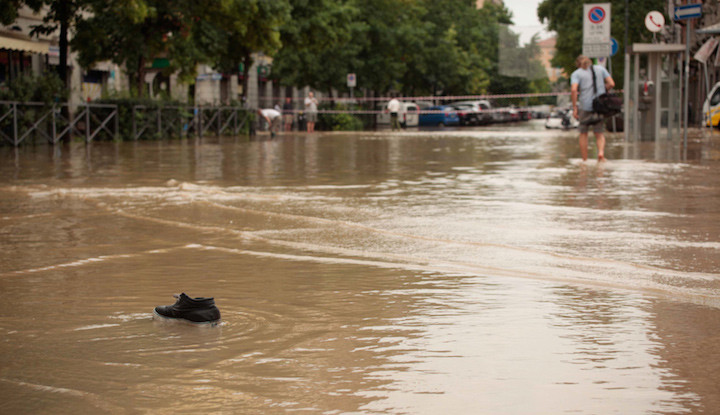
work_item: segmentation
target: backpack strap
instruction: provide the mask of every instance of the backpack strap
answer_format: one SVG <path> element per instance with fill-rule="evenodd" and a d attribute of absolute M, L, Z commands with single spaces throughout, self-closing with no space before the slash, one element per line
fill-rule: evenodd
<path fill-rule="evenodd" d="M 591 67 L 590 67 L 592 74 L 593 87 L 594 93 L 593 97 L 597 96 L 597 85 L 596 78 L 594 70 L 594 65 L 591 64 Z"/>

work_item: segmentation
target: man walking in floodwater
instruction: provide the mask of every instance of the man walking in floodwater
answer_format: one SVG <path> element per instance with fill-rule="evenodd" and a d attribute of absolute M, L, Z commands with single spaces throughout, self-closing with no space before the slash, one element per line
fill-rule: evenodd
<path fill-rule="evenodd" d="M 587 56 L 581 55 L 576 58 L 577 69 L 571 74 L 571 96 L 573 108 L 573 116 L 580 121 L 579 132 L 579 144 L 583 161 L 587 161 L 588 153 L 588 138 L 590 126 L 592 127 L 596 140 L 598 151 L 598 161 L 605 161 L 604 150 L 605 146 L 604 127 L 604 118 L 598 114 L 594 113 L 592 103 L 595 97 L 603 94 L 615 86 L 614 81 L 609 73 L 603 66 L 593 64 Z M 595 87 L 593 82 L 595 76 Z"/>

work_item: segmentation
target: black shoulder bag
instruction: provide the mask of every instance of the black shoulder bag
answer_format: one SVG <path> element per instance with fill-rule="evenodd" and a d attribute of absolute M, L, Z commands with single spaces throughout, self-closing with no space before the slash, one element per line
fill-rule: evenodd
<path fill-rule="evenodd" d="M 594 98 L 592 102 L 593 111 L 602 115 L 610 117 L 622 112 L 623 100 L 616 93 L 607 92 Z M 594 95 L 597 95 L 597 84 L 593 64 L 591 67 Z"/>

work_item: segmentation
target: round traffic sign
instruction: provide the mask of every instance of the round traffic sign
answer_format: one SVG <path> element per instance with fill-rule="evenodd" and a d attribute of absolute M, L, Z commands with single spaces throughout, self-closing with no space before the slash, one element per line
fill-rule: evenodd
<path fill-rule="evenodd" d="M 646 28 L 650 31 L 654 33 L 661 31 L 665 24 L 665 19 L 662 13 L 655 11 L 651 11 L 646 14 L 645 21 Z"/>
<path fill-rule="evenodd" d="M 607 14 L 605 10 L 601 7 L 598 6 L 592 7 L 588 13 L 588 19 L 589 17 L 590 22 L 598 24 L 602 22 L 605 18 Z"/>
<path fill-rule="evenodd" d="M 611 55 L 609 56 L 613 56 L 618 52 L 619 46 L 619 44 L 615 38 L 613 38 L 615 37 L 611 38 Z"/>

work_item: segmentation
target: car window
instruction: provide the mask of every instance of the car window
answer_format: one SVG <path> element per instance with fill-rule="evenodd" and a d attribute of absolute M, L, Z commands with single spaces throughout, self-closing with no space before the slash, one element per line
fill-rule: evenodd
<path fill-rule="evenodd" d="M 713 106 L 720 104 L 720 89 L 718 89 L 713 95 L 710 102 L 710 105 Z"/>

